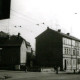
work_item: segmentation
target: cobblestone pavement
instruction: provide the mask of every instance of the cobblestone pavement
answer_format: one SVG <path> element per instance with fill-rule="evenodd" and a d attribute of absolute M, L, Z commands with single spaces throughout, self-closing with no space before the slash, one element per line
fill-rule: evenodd
<path fill-rule="evenodd" d="M 57 74 L 53 72 L 32 72 L 18 71 L 7 71 L 3 70 L 5 71 L 0 71 L 0 77 L 8 76 L 6 78 L 6 80 L 80 80 L 80 74 L 76 74 L 70 73 L 69 74 L 67 73 L 59 72 L 59 74 Z M 1 79 L 0 78 L 0 80 L 1 80 Z"/>

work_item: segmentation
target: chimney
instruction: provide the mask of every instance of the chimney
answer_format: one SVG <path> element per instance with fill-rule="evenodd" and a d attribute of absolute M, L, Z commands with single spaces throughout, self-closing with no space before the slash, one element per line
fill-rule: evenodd
<path fill-rule="evenodd" d="M 18 33 L 18 38 L 20 38 L 20 33 Z"/>
<path fill-rule="evenodd" d="M 61 29 L 58 29 L 58 32 L 61 32 Z"/>
<path fill-rule="evenodd" d="M 49 29 L 49 27 L 46 28 Z"/>
<path fill-rule="evenodd" d="M 67 33 L 68 37 L 70 34 L 71 33 Z"/>

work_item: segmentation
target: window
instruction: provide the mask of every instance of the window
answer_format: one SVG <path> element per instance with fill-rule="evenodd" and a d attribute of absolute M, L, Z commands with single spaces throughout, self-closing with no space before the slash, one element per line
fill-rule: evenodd
<path fill-rule="evenodd" d="M 65 47 L 64 50 L 64 54 L 70 54 L 71 53 L 71 49 L 67 47 Z"/>
<path fill-rule="evenodd" d="M 79 41 L 77 44 L 77 47 L 79 47 Z"/>
<path fill-rule="evenodd" d="M 78 64 L 80 64 L 80 58 L 78 58 L 77 61 Z"/>
<path fill-rule="evenodd" d="M 79 47 L 79 42 L 77 40 L 75 43 L 76 47 Z"/>
<path fill-rule="evenodd" d="M 77 56 L 79 56 L 79 49 L 77 52 Z"/>
<path fill-rule="evenodd" d="M 66 39 L 66 44 L 68 44 L 68 39 Z"/>
<path fill-rule="evenodd" d="M 73 51 L 73 55 L 76 55 L 76 51 L 74 49 Z"/>
<path fill-rule="evenodd" d="M 66 47 L 65 49 L 65 53 L 63 54 L 66 54 Z"/>
<path fill-rule="evenodd" d="M 71 53 L 71 49 L 69 47 L 69 55 Z"/>
<path fill-rule="evenodd" d="M 69 45 L 69 39 L 66 38 L 66 44 Z"/>
<path fill-rule="evenodd" d="M 63 38 L 63 43 L 66 44 L 66 38 Z"/>
<path fill-rule="evenodd" d="M 77 66 L 76 65 L 76 59 L 73 59 L 73 65 Z"/>
<path fill-rule="evenodd" d="M 68 65 L 71 65 L 71 59 L 68 59 Z"/>
<path fill-rule="evenodd" d="M 68 47 L 67 49 L 67 55 L 68 53 Z"/>
<path fill-rule="evenodd" d="M 69 38 L 69 45 L 71 45 L 71 40 Z"/>
<path fill-rule="evenodd" d="M 72 45 L 75 46 L 75 42 L 76 41 L 72 40 Z"/>
<path fill-rule="evenodd" d="M 71 39 L 65 38 L 63 38 L 63 44 L 71 45 Z"/>

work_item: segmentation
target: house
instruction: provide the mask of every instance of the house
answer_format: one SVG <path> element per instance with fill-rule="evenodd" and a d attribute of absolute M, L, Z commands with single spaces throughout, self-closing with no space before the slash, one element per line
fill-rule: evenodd
<path fill-rule="evenodd" d="M 46 30 L 38 36 L 36 38 L 36 57 L 37 65 L 43 67 L 52 67 L 56 68 L 54 67 L 59 67 L 61 71 L 62 70 L 79 70 L 80 68 L 80 40 L 75 37 L 71 36 L 68 32 L 67 34 L 62 33 L 60 29 L 57 31 L 53 30 L 49 28 L 46 29 L 48 30 Z"/>
<path fill-rule="evenodd" d="M 20 70 L 24 68 L 25 66 L 29 66 L 27 64 L 27 54 L 31 53 L 31 47 L 30 43 L 25 40 L 25 39 L 20 36 L 20 33 L 17 34 L 19 35 L 15 35 L 9 36 L 9 35 L 5 37 L 1 36 L 3 37 L 0 37 L 0 68 L 3 69 L 11 69 Z"/>

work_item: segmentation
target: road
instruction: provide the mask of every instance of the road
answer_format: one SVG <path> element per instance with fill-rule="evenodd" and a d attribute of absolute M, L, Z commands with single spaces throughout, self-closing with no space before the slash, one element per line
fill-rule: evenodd
<path fill-rule="evenodd" d="M 0 71 L 0 76 L 4 76 L 5 75 L 10 77 L 6 79 L 9 80 L 67 80 L 65 79 L 70 80 L 80 80 L 80 74 L 70 74 L 72 73 L 69 74 L 65 73 L 61 73 L 57 74 L 53 72 L 31 72 L 17 71 Z M 0 80 L 1 80 L 1 79 L 0 78 Z"/>

